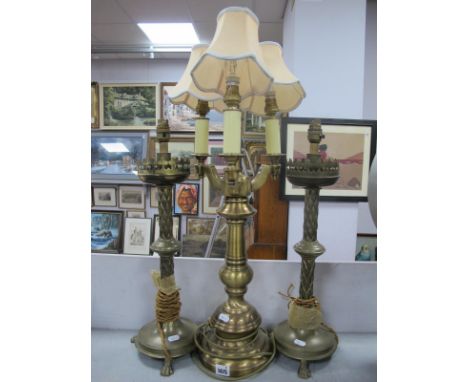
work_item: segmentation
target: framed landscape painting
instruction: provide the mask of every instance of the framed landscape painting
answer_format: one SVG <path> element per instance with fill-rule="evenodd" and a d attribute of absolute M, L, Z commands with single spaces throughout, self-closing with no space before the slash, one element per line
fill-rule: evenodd
<path fill-rule="evenodd" d="M 115 207 L 117 204 L 116 198 L 117 192 L 116 187 L 93 187 L 93 195 L 94 205 L 97 206 Z"/>
<path fill-rule="evenodd" d="M 368 180 L 370 164 L 375 154 L 377 133 L 377 121 L 360 120 L 321 119 L 324 137 L 319 146 L 319 151 L 322 159 L 331 158 L 338 160 L 340 176 L 337 182 L 331 186 L 323 187 L 320 192 L 320 199 L 340 201 L 367 201 Z M 305 159 L 310 150 L 310 144 L 307 138 L 307 131 L 312 118 L 284 118 L 282 122 L 282 145 L 287 159 Z M 293 185 L 286 179 L 284 166 L 282 167 L 281 186 L 282 197 L 292 200 L 303 200 L 305 193 L 304 189 Z"/>
<path fill-rule="evenodd" d="M 92 131 L 91 138 L 91 172 L 92 182 L 116 182 L 130 180 L 139 182 L 136 172 L 137 168 L 137 162 L 145 159 L 147 155 L 148 132 L 109 132 Z"/>
<path fill-rule="evenodd" d="M 146 203 L 145 199 L 146 199 L 146 187 L 124 186 L 119 186 L 119 208 L 126 209 L 134 209 L 138 210 L 141 209 L 145 209 Z"/>
<path fill-rule="evenodd" d="M 121 246 L 123 211 L 97 211 L 95 210 L 91 212 L 91 252 L 112 253 L 119 253 Z"/>
<path fill-rule="evenodd" d="M 213 227 L 215 222 L 215 218 L 211 218 L 195 217 L 187 216 L 186 225 L 186 235 L 211 235 Z"/>
<path fill-rule="evenodd" d="M 180 225 L 181 217 L 179 216 L 173 216 L 173 237 L 178 240 L 179 240 L 180 232 Z M 153 241 L 155 241 L 159 238 L 160 230 L 159 219 L 160 219 L 159 215 L 154 215 L 153 230 Z"/>
<path fill-rule="evenodd" d="M 153 129 L 156 125 L 158 112 L 157 109 L 159 104 L 158 99 L 157 84 L 100 84 L 99 89 L 99 105 L 100 111 L 99 116 L 101 129 L 124 130 L 136 130 Z"/>
<path fill-rule="evenodd" d="M 160 83 L 161 95 L 160 93 L 161 105 L 160 107 L 161 111 L 161 118 L 168 120 L 171 131 L 172 132 L 194 133 L 195 129 L 195 119 L 198 115 L 195 110 L 193 110 L 187 106 L 182 104 L 175 105 L 170 100 L 167 91 L 177 84 L 174 82 Z M 215 110 L 211 110 L 207 115 L 209 122 L 209 132 L 222 132 L 223 126 L 223 114 L 218 112 Z"/>
<path fill-rule="evenodd" d="M 216 214 L 216 211 L 219 207 L 223 196 L 222 192 L 217 190 L 212 186 L 207 177 L 204 177 L 203 180 L 202 214 Z"/>

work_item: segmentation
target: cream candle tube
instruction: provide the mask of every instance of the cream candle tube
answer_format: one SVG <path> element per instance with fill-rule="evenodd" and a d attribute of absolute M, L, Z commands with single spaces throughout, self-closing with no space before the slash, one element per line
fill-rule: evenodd
<path fill-rule="evenodd" d="M 208 118 L 198 117 L 195 122 L 195 154 L 208 154 L 208 140 L 209 122 Z"/>
<path fill-rule="evenodd" d="M 279 125 L 279 121 L 276 117 L 271 119 L 267 119 L 265 123 L 265 130 L 266 146 L 267 154 L 281 154 L 280 126 Z"/>
<path fill-rule="evenodd" d="M 242 114 L 240 110 L 225 110 L 224 113 L 224 136 L 223 153 L 228 154 L 240 154 L 241 142 L 241 116 Z"/>

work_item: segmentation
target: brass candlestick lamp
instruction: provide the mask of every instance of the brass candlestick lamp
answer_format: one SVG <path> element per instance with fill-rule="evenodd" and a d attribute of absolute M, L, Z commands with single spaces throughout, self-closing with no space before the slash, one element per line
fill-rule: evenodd
<path fill-rule="evenodd" d="M 334 184 L 339 178 L 339 166 L 336 160 L 322 160 L 319 151 L 319 144 L 323 137 L 321 125 L 319 120 L 312 120 L 308 130 L 308 139 L 310 143 L 310 152 L 304 160 L 289 160 L 286 167 L 286 175 L 291 184 L 306 188 L 303 233 L 303 240 L 294 246 L 295 251 L 302 256 L 299 298 L 290 298 L 288 320 L 279 324 L 273 331 L 279 351 L 289 357 L 300 360 L 298 375 L 302 378 L 307 378 L 311 375 L 308 366 L 308 362 L 324 359 L 330 357 L 336 349 L 338 344 L 338 338 L 334 330 L 327 326 L 323 321 L 318 300 L 313 294 L 313 283 L 316 258 L 324 253 L 326 249 L 317 241 L 317 228 L 318 208 L 320 188 L 326 186 Z"/>
<path fill-rule="evenodd" d="M 156 301 L 156 319 L 150 322 L 141 328 L 137 336 L 133 337 L 132 341 L 140 352 L 150 357 L 164 360 L 164 364 L 161 370 L 161 376 L 168 376 L 173 373 L 172 359 L 190 353 L 194 348 L 193 335 L 197 325 L 188 320 L 179 317 L 181 304 L 178 289 L 175 284 L 173 255 L 180 250 L 182 244 L 173 237 L 172 198 L 173 184 L 183 181 L 189 176 L 190 170 L 189 160 L 185 158 L 172 158 L 168 150 L 168 142 L 171 137 L 167 120 L 159 120 L 156 140 L 161 144 L 156 160 L 151 159 L 138 165 L 138 176 L 144 182 L 158 187 L 160 227 L 160 237 L 151 244 L 151 249 L 160 255 L 160 273 L 153 272 L 153 281 L 158 289 Z"/>
<path fill-rule="evenodd" d="M 190 70 L 192 85 L 203 92 L 215 93 L 224 97 L 224 144 L 222 157 L 227 165 L 221 178 L 214 165 L 204 165 L 208 152 L 207 134 L 197 119 L 195 156 L 198 161 L 197 170 L 201 176 L 207 176 L 212 186 L 224 194 L 224 204 L 216 211 L 227 220 L 228 230 L 225 264 L 220 270 L 219 275 L 227 293 L 227 301 L 218 306 L 207 322 L 198 328 L 195 335 L 195 343 L 200 353 L 193 358 L 198 366 L 209 375 L 222 380 L 233 380 L 247 377 L 264 369 L 272 360 L 276 352 L 275 344 L 270 335 L 260 327 L 261 317 L 255 308 L 244 299 L 248 283 L 253 279 L 253 273 L 247 262 L 244 234 L 244 225 L 247 219 L 257 211 L 248 203 L 249 194 L 262 187 L 270 174 L 276 177 L 279 171 L 281 154 L 279 124 L 276 116 L 279 111 L 283 111 L 279 105 L 283 102 L 282 89 L 275 86 L 286 78 L 277 75 L 281 64 L 269 64 L 258 41 L 258 18 L 246 7 L 229 7 L 220 12 L 217 19 L 217 27 L 213 40 L 200 57 Z M 254 103 L 261 106 L 261 114 L 267 115 L 267 127 L 266 131 L 267 151 L 270 164 L 263 165 L 252 179 L 241 172 L 241 110 L 249 110 Z M 304 97 L 303 89 L 299 86 L 300 99 Z M 285 81 L 285 89 L 290 85 L 289 76 Z"/>

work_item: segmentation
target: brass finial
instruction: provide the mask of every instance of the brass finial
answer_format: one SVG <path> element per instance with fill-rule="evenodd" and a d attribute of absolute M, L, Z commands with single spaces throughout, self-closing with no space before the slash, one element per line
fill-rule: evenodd
<path fill-rule="evenodd" d="M 160 119 L 158 120 L 157 131 L 157 135 L 156 139 L 159 143 L 159 152 L 162 153 L 168 153 L 168 143 L 170 139 L 170 128 L 167 119 Z"/>
<path fill-rule="evenodd" d="M 205 118 L 208 113 L 210 110 L 209 106 L 207 101 L 198 100 L 196 108 L 196 111 L 199 116 L 203 118 Z"/>
<path fill-rule="evenodd" d="M 275 94 L 274 92 L 270 92 L 266 94 L 265 102 L 265 106 L 264 111 L 265 109 L 265 113 L 269 118 L 275 117 L 276 113 L 280 111 L 277 105 Z"/>
<path fill-rule="evenodd" d="M 319 144 L 324 137 L 323 131 L 321 125 L 321 121 L 318 119 L 314 119 L 310 121 L 307 137 L 310 143 L 310 153 L 314 155 L 318 155 L 319 153 Z"/>

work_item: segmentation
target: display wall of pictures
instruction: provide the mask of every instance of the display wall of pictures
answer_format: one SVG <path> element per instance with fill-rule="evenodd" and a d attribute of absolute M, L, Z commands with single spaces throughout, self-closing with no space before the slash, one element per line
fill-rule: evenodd
<path fill-rule="evenodd" d="M 128 254 L 149 255 L 151 236 L 151 219 L 141 218 L 126 218 L 125 223 L 124 253 Z"/>
<path fill-rule="evenodd" d="M 172 132 L 195 132 L 195 119 L 199 116 L 196 112 L 187 106 L 182 104 L 174 105 L 170 100 L 167 91 L 177 84 L 173 82 L 164 82 L 160 84 L 161 94 L 160 93 L 161 102 L 161 117 L 168 120 Z M 222 132 L 223 122 L 223 114 L 218 112 L 215 110 L 211 110 L 207 115 L 209 122 L 209 132 Z"/>
<path fill-rule="evenodd" d="M 197 217 L 187 216 L 186 223 L 186 235 L 211 235 L 215 221 L 215 218 L 209 218 Z"/>
<path fill-rule="evenodd" d="M 216 211 L 219 207 L 223 196 L 222 192 L 214 188 L 206 177 L 204 177 L 203 182 L 203 192 L 202 209 L 202 213 L 210 215 L 212 214 L 216 214 Z"/>
<path fill-rule="evenodd" d="M 136 174 L 137 166 L 137 162 L 145 159 L 147 154 L 147 150 L 148 132 L 107 132 L 93 131 L 91 135 L 91 174 L 93 182 L 106 181 L 118 182 L 124 180 L 128 180 L 139 181 Z"/>
<path fill-rule="evenodd" d="M 179 240 L 180 236 L 180 227 L 181 217 L 179 216 L 173 216 L 173 235 L 175 239 Z M 159 215 L 154 215 L 153 230 L 153 241 L 155 241 L 159 238 L 160 230 L 159 222 L 160 218 Z"/>
<path fill-rule="evenodd" d="M 190 159 L 190 174 L 188 178 L 190 180 L 195 180 L 199 179 L 199 177 L 194 166 L 197 162 L 196 158 L 193 157 L 194 149 L 194 137 L 172 137 L 168 143 L 168 150 L 173 158 L 176 157 L 180 158 L 184 157 Z"/>
<path fill-rule="evenodd" d="M 154 129 L 157 121 L 159 103 L 158 98 L 157 84 L 100 84 L 99 88 L 100 126 L 101 129 L 110 129 L 137 130 Z"/>
<path fill-rule="evenodd" d="M 158 188 L 156 187 L 150 187 L 150 207 L 153 208 L 158 208 Z"/>
<path fill-rule="evenodd" d="M 357 234 L 355 261 L 377 261 L 377 234 Z"/>
<path fill-rule="evenodd" d="M 91 82 L 91 128 L 95 129 L 99 128 L 99 86 L 97 82 Z"/>
<path fill-rule="evenodd" d="M 193 183 L 181 183 L 175 184 L 174 193 L 174 214 L 193 215 L 198 215 L 198 206 L 199 184 Z"/>
<path fill-rule="evenodd" d="M 119 253 L 121 248 L 122 225 L 123 217 L 123 211 L 91 211 L 91 252 L 114 253 Z"/>
<path fill-rule="evenodd" d="M 325 136 L 319 146 L 322 159 L 331 158 L 338 160 L 340 176 L 337 182 L 333 185 L 322 188 L 320 194 L 321 198 L 332 200 L 348 200 L 363 201 L 367 200 L 368 177 L 370 164 L 375 154 L 376 145 L 377 125 L 376 121 L 358 120 L 321 119 L 322 129 Z M 312 118 L 284 118 L 282 122 L 282 140 L 283 150 L 286 154 L 287 159 L 305 159 L 310 150 L 310 144 L 307 138 L 307 131 Z M 284 168 L 282 166 L 281 186 L 282 196 L 288 199 L 303 200 L 305 193 L 304 189 L 293 185 L 286 179 Z"/>
<path fill-rule="evenodd" d="M 260 116 L 253 114 L 249 112 L 244 112 L 242 122 L 242 136 L 265 136 L 265 119 Z"/>
<path fill-rule="evenodd" d="M 117 204 L 117 197 L 116 199 L 117 192 L 116 187 L 98 187 L 94 186 L 93 189 L 93 195 L 94 205 L 99 207 L 103 206 L 108 207 L 115 207 Z"/>
<path fill-rule="evenodd" d="M 119 208 L 126 209 L 145 209 L 145 203 L 146 189 L 145 187 L 129 186 L 119 186 Z"/>

